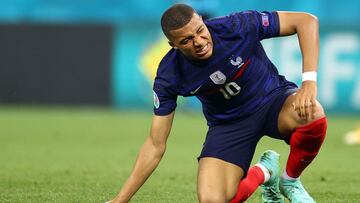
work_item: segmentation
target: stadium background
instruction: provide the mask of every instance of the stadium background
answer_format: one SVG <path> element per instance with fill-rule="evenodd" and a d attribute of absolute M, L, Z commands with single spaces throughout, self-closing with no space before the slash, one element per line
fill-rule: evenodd
<path fill-rule="evenodd" d="M 2 0 L 0 8 L 1 33 L 0 62 L 1 69 L 0 102 L 5 103 L 19 102 L 23 103 L 58 104 L 102 104 L 122 108 L 130 107 L 151 109 L 152 101 L 151 87 L 158 63 L 169 47 L 161 32 L 159 21 L 161 14 L 173 1 L 136 1 L 94 0 L 90 1 L 80 0 L 73 1 L 29 0 L 6 1 Z M 321 24 L 321 49 L 319 79 L 319 99 L 328 111 L 347 112 L 360 112 L 360 71 L 358 67 L 360 62 L 360 33 L 358 20 L 360 3 L 344 0 L 340 5 L 334 1 L 286 1 L 286 3 L 271 1 L 265 4 L 261 1 L 211 1 L 189 1 L 201 11 L 213 16 L 223 15 L 240 10 L 254 9 L 259 10 L 289 10 L 310 12 L 318 16 Z M 301 74 L 301 59 L 296 37 L 273 40 L 265 40 L 264 45 L 268 51 L 269 56 L 288 79 L 299 82 Z M 180 106 L 199 109 L 199 104 L 195 99 L 185 100 L 179 99 Z"/>
<path fill-rule="evenodd" d="M 31 202 L 96 202 L 105 200 L 114 195 L 119 185 L 127 176 L 138 149 L 147 133 L 152 111 L 152 83 L 158 63 L 170 47 L 161 32 L 159 21 L 162 12 L 172 4 L 179 1 L 141 0 L 122 1 L 118 0 L 0 0 L 0 161 L 3 165 L 0 174 L 0 202 L 26 201 Z M 279 10 L 302 11 L 313 13 L 319 18 L 321 27 L 320 32 L 321 49 L 319 67 L 318 97 L 330 116 L 334 138 L 329 141 L 323 157 L 309 174 L 317 176 L 324 182 L 323 176 L 314 169 L 334 164 L 329 160 L 347 160 L 340 168 L 355 166 L 353 175 L 360 167 L 355 164 L 358 148 L 342 148 L 342 137 L 345 132 L 359 126 L 360 104 L 360 2 L 347 0 L 338 1 L 332 0 L 277 1 L 193 0 L 183 2 L 191 4 L 206 16 L 218 16 L 241 10 Z M 159 175 L 165 182 L 153 182 L 134 200 L 140 202 L 190 202 L 183 195 L 177 196 L 184 201 L 167 199 L 180 189 L 168 187 L 173 180 L 185 179 L 181 192 L 194 194 L 194 178 L 196 163 L 188 161 L 197 155 L 206 129 L 205 122 L 200 114 L 201 106 L 196 99 L 178 97 L 178 118 L 173 134 L 185 134 L 194 139 L 195 147 L 179 137 L 169 141 L 171 146 L 179 151 L 170 151 L 166 163 L 160 167 L 164 176 Z M 268 54 L 283 75 L 299 84 L 301 76 L 301 57 L 296 37 L 269 39 L 263 42 Z M 354 190 L 359 184 L 355 182 L 339 189 L 335 186 L 322 190 L 317 183 L 309 183 L 321 201 L 330 198 L 341 201 L 344 194 L 351 192 L 350 202 L 360 199 L 360 194 Z M 152 193 L 160 193 L 161 188 L 173 190 L 150 201 Z M 336 149 L 344 149 L 346 153 L 338 156 L 329 152 Z M 74 181 L 71 188 L 76 192 L 71 192 L 64 180 Z M 337 176 L 344 171 L 329 171 L 325 172 Z M 184 148 L 192 155 L 185 160 Z M 94 189 L 83 189 L 90 181 Z M 286 146 L 280 145 L 280 152 L 287 152 Z M 191 164 L 186 169 L 179 160 Z M 38 166 L 33 163 L 43 163 L 47 166 Z M 196 197 L 189 195 L 190 200 L 195 201 Z M 193 174 L 183 178 L 184 173 Z M 170 175 L 174 170 L 178 176 Z M 189 129 L 188 124 L 197 128 Z M 78 146 L 85 151 L 78 151 Z M 105 173 L 109 176 L 98 175 Z M 124 154 L 130 158 L 125 159 Z"/>

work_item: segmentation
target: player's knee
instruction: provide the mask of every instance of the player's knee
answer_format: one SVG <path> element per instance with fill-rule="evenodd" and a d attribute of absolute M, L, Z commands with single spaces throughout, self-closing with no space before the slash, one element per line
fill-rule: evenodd
<path fill-rule="evenodd" d="M 316 102 L 317 104 L 313 107 L 314 109 L 312 110 L 313 112 L 314 113 L 305 120 L 301 118 L 296 114 L 296 118 L 294 119 L 297 126 L 296 128 L 298 128 L 300 126 L 309 125 L 313 123 L 318 120 L 322 119 L 322 118 L 326 117 L 324 110 L 321 104 L 317 101 Z"/>
<path fill-rule="evenodd" d="M 326 116 L 323 108 L 321 104 L 317 101 L 315 102 L 317 103 L 314 110 L 314 113 L 312 118 L 313 118 L 312 120 L 314 121 L 322 118 Z"/>
<path fill-rule="evenodd" d="M 228 202 L 228 201 L 224 193 L 210 192 L 209 193 L 205 193 L 199 194 L 199 202 L 202 203 L 223 203 Z"/>

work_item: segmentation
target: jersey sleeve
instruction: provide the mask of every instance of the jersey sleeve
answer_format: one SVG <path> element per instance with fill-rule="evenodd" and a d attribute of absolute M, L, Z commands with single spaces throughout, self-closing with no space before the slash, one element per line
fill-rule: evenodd
<path fill-rule="evenodd" d="M 263 39 L 265 39 L 279 36 L 280 32 L 280 28 L 279 17 L 277 12 L 271 12 L 265 11 L 261 12 L 255 11 L 243 11 L 245 12 L 234 13 L 232 17 L 236 23 L 237 29 L 239 32 L 242 31 L 248 32 L 253 35 L 256 36 L 259 41 Z"/>
<path fill-rule="evenodd" d="M 176 84 L 176 77 L 171 68 L 163 67 L 160 64 L 154 83 L 153 87 L 154 101 L 154 114 L 157 115 L 162 116 L 167 115 L 174 111 L 177 105 L 176 102 L 178 94 L 178 88 Z"/>

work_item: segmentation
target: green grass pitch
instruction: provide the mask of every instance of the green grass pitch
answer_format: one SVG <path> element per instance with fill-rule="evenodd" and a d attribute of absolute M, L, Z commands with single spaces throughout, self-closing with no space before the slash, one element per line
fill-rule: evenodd
<path fill-rule="evenodd" d="M 132 169 L 135 158 L 140 147 L 148 134 L 151 121 L 151 113 L 84 108 L 83 109 L 0 107 L 0 202 L 104 202 L 115 196 Z M 206 123 L 201 114 L 179 112 L 176 116 L 171 134 L 168 141 L 168 149 L 162 161 L 157 169 L 132 200 L 132 202 L 152 202 L 156 203 L 175 202 L 197 202 L 196 190 L 197 156 L 199 154 L 206 130 Z M 329 126 L 326 140 L 319 155 L 310 167 L 303 173 L 302 180 L 305 186 L 317 202 L 360 202 L 360 163 L 359 159 L 360 151 L 360 146 L 347 146 L 343 144 L 342 139 L 345 132 L 354 128 L 360 124 L 360 118 L 354 117 L 344 117 L 329 116 Z M 283 142 L 264 137 L 258 145 L 254 160 L 258 159 L 260 153 L 267 149 L 273 149 L 281 153 L 281 165 L 283 169 L 288 152 L 288 146 Z M 247 202 L 261 202 L 259 189 Z"/>

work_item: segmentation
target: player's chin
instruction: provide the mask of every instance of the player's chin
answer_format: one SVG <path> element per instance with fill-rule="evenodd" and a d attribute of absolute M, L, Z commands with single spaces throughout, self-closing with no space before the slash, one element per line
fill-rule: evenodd
<path fill-rule="evenodd" d="M 201 60 L 205 60 L 211 57 L 212 55 L 212 49 L 209 49 L 207 52 L 203 53 L 199 53 L 195 54 L 196 58 L 196 59 Z"/>

